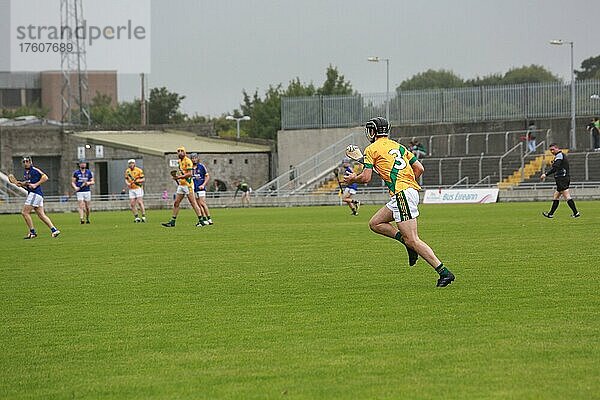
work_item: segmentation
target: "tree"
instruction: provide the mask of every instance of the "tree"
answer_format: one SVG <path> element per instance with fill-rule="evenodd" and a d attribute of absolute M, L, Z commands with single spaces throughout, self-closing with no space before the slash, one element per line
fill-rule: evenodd
<path fill-rule="evenodd" d="M 501 83 L 506 85 L 511 84 L 537 83 L 544 82 L 558 82 L 560 79 L 542 66 L 531 64 L 533 65 L 513 68 L 506 72 Z"/>
<path fill-rule="evenodd" d="M 301 82 L 299 76 L 289 82 L 287 87 L 284 89 L 282 84 L 270 85 L 263 98 L 256 91 L 252 94 L 248 94 L 244 89 L 240 115 L 247 115 L 251 117 L 250 121 L 244 122 L 243 126 L 252 137 L 256 137 L 268 139 L 275 139 L 277 131 L 281 128 L 281 99 L 283 96 L 290 97 L 311 96 L 318 95 L 350 95 L 354 93 L 350 82 L 345 80 L 344 76 L 340 74 L 336 67 L 329 65 L 326 71 L 325 81 L 321 87 L 315 88 L 314 83 L 305 84 Z M 220 134 L 224 131 L 217 130 Z"/>
<path fill-rule="evenodd" d="M 166 87 L 159 88 L 153 88 L 150 92 L 148 105 L 149 109 L 149 124 L 162 124 L 179 123 L 184 121 L 186 116 L 179 110 L 181 102 L 186 97 L 180 95 L 177 93 L 168 91 Z"/>
<path fill-rule="evenodd" d="M 281 128 L 281 108 L 282 84 L 275 86 L 269 86 L 264 99 L 259 96 L 256 90 L 251 97 L 247 92 L 243 91 L 244 101 L 241 107 L 242 113 L 251 117 L 251 120 L 245 123 L 252 137 L 271 139 L 276 138 L 276 132 Z"/>
<path fill-rule="evenodd" d="M 290 81 L 287 88 L 283 94 L 285 96 L 292 97 L 311 96 L 316 95 L 318 91 L 311 82 L 310 84 L 306 85 L 303 84 L 297 76 L 294 80 Z"/>
<path fill-rule="evenodd" d="M 116 107 L 112 105 L 112 98 L 108 95 L 97 93 L 95 97 L 92 99 L 90 107 L 90 112 L 92 123 L 96 125 L 113 126 L 124 126 L 139 125 L 141 120 L 141 100 L 135 99 L 131 102 L 121 102 Z"/>
<path fill-rule="evenodd" d="M 112 104 L 112 98 L 108 95 L 97 92 L 95 97 L 92 100 L 90 106 L 90 115 L 92 124 L 99 125 L 119 125 L 118 117 L 116 108 Z"/>
<path fill-rule="evenodd" d="M 396 90 L 418 90 L 440 88 L 452 88 L 465 86 L 463 79 L 456 75 L 454 72 L 446 70 L 434 70 L 430 69 L 426 71 L 415 75 L 410 78 L 402 82 Z"/>
<path fill-rule="evenodd" d="M 581 66 L 582 70 L 575 70 L 576 80 L 595 79 L 600 79 L 600 54 L 599 56 L 593 57 L 588 58 L 582 61 Z"/>
<path fill-rule="evenodd" d="M 119 125 L 127 126 L 134 125 L 140 125 L 141 121 L 141 102 L 139 99 L 135 99 L 131 102 L 122 102 L 118 104 L 117 111 L 117 120 L 119 121 Z"/>
<path fill-rule="evenodd" d="M 474 79 L 470 79 L 465 81 L 465 85 L 474 87 L 485 86 L 499 85 L 503 84 L 503 75 L 498 73 L 492 74 L 481 77 L 478 77 Z"/>
<path fill-rule="evenodd" d="M 336 67 L 329 65 L 326 71 L 326 79 L 322 86 L 316 92 L 321 95 L 352 95 L 353 91 L 351 83 L 345 80 L 344 76 L 340 74 Z"/>

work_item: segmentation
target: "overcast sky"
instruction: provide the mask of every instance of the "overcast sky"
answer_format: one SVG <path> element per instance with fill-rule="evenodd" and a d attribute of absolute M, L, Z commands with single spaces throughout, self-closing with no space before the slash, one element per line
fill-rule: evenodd
<path fill-rule="evenodd" d="M 370 55 L 390 59 L 390 91 L 406 78 L 430 68 L 451 70 L 465 78 L 505 72 L 512 67 L 534 64 L 542 65 L 561 77 L 569 80 L 570 56 L 568 46 L 550 46 L 549 39 L 562 39 L 575 41 L 575 67 L 579 67 L 583 59 L 600 54 L 600 0 L 533 0 L 454 0 L 378 0 L 374 1 L 356 0 L 303 0 L 289 1 L 257 0 L 152 0 L 152 71 L 149 77 L 149 87 L 164 86 L 186 96 L 183 106 L 185 113 L 216 116 L 239 107 L 243 90 L 264 92 L 269 84 L 286 83 L 295 78 L 321 85 L 328 64 L 335 65 L 358 92 L 384 92 L 386 84 L 385 63 L 372 63 L 365 61 Z M 130 75 L 119 79 L 121 100 L 138 96 L 138 78 Z"/>

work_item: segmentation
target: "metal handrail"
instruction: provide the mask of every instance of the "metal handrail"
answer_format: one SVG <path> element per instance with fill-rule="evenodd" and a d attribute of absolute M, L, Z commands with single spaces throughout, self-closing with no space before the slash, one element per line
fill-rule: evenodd
<path fill-rule="evenodd" d="M 523 163 L 523 144 L 524 143 L 520 142 L 500 157 L 499 162 L 499 181 L 500 183 L 503 179 L 502 170 L 503 162 L 504 158 L 514 151 L 517 148 L 519 148 L 521 152 L 521 163 Z"/>
<path fill-rule="evenodd" d="M 455 187 L 460 185 L 462 182 L 466 181 L 466 186 L 468 189 L 469 182 L 469 178 L 470 177 L 466 176 L 464 177 L 449 187 L 448 189 L 451 189 Z"/>
<path fill-rule="evenodd" d="M 537 149 L 541 146 L 539 145 L 544 144 L 548 142 L 548 136 L 550 135 L 551 131 L 551 129 L 547 129 L 549 130 L 546 130 L 545 139 L 538 144 L 537 143 L 533 151 L 529 151 L 529 147 L 527 146 L 526 145 L 526 150 L 524 156 L 526 156 L 532 153 L 537 152 Z"/>
<path fill-rule="evenodd" d="M 487 175 L 487 176 L 481 179 L 477 182 L 471 186 L 471 188 L 475 187 L 482 183 L 482 182 L 487 180 L 488 184 L 488 187 L 492 186 L 491 185 L 491 179 L 490 175 Z"/>
<path fill-rule="evenodd" d="M 359 132 L 353 132 L 310 157 L 294 167 L 293 170 L 288 170 L 283 172 L 275 178 L 261 186 L 256 191 L 257 193 L 270 192 L 272 185 L 277 190 L 293 189 L 298 185 L 303 186 L 303 182 L 307 182 L 323 172 L 323 170 L 339 163 L 340 159 L 344 157 L 341 155 L 348 144 L 363 138 Z M 290 180 L 290 172 L 295 176 Z"/>
<path fill-rule="evenodd" d="M 586 181 L 589 180 L 589 164 L 588 166 L 589 158 L 589 152 L 586 152 L 585 159 L 585 168 L 584 166 L 585 172 L 585 177 Z"/>
<path fill-rule="evenodd" d="M 485 136 L 485 153 L 489 153 L 489 136 L 504 135 L 504 152 L 508 151 L 509 139 L 511 135 L 523 135 L 529 132 L 540 133 L 545 134 L 546 139 L 551 132 L 551 129 L 540 129 L 530 130 L 526 129 L 524 130 L 520 130 L 496 132 L 480 132 L 458 133 L 449 133 L 437 135 L 415 136 L 407 137 L 409 136 L 401 136 L 397 138 L 398 142 L 404 143 L 412 140 L 413 138 L 425 141 L 428 143 L 427 155 L 432 156 L 433 154 L 433 140 L 437 138 L 439 139 L 446 138 L 447 155 L 451 153 L 451 139 L 463 136 L 465 137 L 465 155 L 470 155 L 470 140 L 472 136 Z"/>
<path fill-rule="evenodd" d="M 526 183 L 512 189 L 512 190 L 549 189 L 554 189 L 555 183 L 547 182 L 538 182 Z M 373 193 L 379 193 L 383 195 L 388 195 L 388 190 L 384 187 L 378 187 L 360 186 L 357 190 L 357 195 Z M 600 182 L 596 181 L 574 181 L 570 183 L 570 187 L 577 189 L 591 188 L 596 189 L 600 188 Z M 116 199 L 109 195 L 103 196 L 98 195 L 93 197 L 93 201 L 119 201 L 126 208 L 129 201 L 128 197 L 123 197 Z M 219 198 L 231 200 L 234 199 L 235 191 L 225 191 L 221 192 L 206 192 L 212 194 L 209 198 Z M 336 193 L 340 189 L 336 189 L 329 192 L 319 193 L 308 191 L 298 192 L 293 195 L 297 196 L 327 196 Z M 284 191 L 280 192 L 275 191 L 262 194 L 261 197 L 266 197 L 270 196 L 277 197 L 289 197 L 290 191 Z M 4 203 L 0 203 L 0 210 L 3 205 L 22 204 L 24 198 L 16 197 L 10 197 L 8 201 Z M 447 185 L 424 185 L 421 190 L 426 190 L 430 189 L 434 190 L 451 188 Z M 60 196 L 44 196 L 44 203 L 61 202 Z M 145 194 L 145 199 L 152 199 L 156 200 L 161 198 L 161 193 Z M 484 181 L 491 182 L 490 177 L 487 176 L 481 181 L 469 186 L 471 188 L 476 187 Z M 73 206 L 72 211 L 76 210 L 76 200 L 72 198 L 67 202 Z M 171 196 L 164 202 L 171 206 Z M 149 207 L 152 203 L 148 203 Z"/>

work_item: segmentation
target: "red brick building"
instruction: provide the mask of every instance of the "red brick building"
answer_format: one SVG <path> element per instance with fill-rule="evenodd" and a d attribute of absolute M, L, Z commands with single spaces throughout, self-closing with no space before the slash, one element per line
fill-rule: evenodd
<path fill-rule="evenodd" d="M 44 71 L 39 73 L 31 72 L 0 72 L 0 109 L 15 109 L 22 106 L 37 105 L 49 110 L 48 119 L 60 121 L 62 116 L 62 101 L 61 94 L 63 82 L 61 71 Z M 83 100 L 89 103 L 98 93 L 110 96 L 115 107 L 118 100 L 117 77 L 116 71 L 88 71 L 88 97 Z M 72 90 L 77 94 L 77 75 L 73 74 L 71 78 Z"/>

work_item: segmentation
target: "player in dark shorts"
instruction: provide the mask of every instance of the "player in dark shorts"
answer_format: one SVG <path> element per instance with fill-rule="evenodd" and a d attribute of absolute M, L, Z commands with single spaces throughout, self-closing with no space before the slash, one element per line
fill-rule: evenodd
<path fill-rule="evenodd" d="M 540 177 L 542 181 L 549 175 L 554 174 L 556 185 L 556 190 L 553 196 L 553 200 L 551 208 L 549 212 L 544 212 L 541 214 L 547 218 L 553 218 L 555 212 L 559 205 L 559 200 L 562 195 L 574 214 L 570 215 L 574 218 L 578 218 L 580 214 L 577 209 L 574 201 L 571 197 L 569 190 L 570 181 L 569 170 L 569 163 L 566 156 L 555 142 L 549 145 L 550 152 L 554 155 L 554 160 L 550 169 L 543 173 Z"/>

